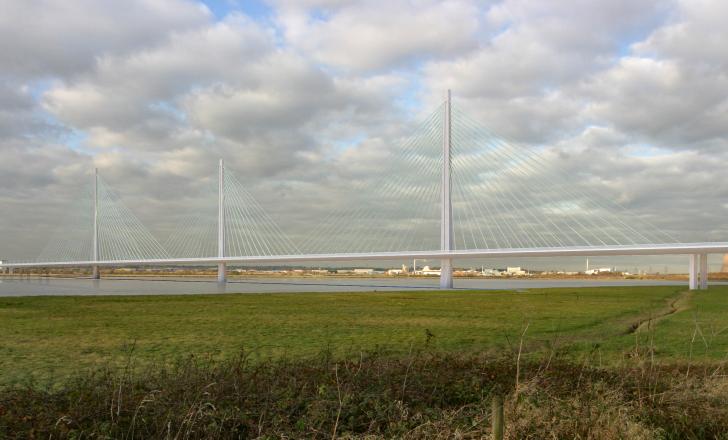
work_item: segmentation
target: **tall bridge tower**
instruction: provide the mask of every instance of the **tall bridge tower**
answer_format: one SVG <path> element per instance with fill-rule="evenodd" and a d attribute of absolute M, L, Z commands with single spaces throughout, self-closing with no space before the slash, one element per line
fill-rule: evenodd
<path fill-rule="evenodd" d="M 452 134 L 451 111 L 451 93 L 448 89 L 445 105 L 444 114 L 443 153 L 441 195 L 441 251 L 449 251 L 453 250 L 453 236 L 451 186 L 452 181 L 451 172 L 451 150 Z M 452 261 L 449 257 L 441 260 L 440 279 L 440 288 L 445 289 L 453 289 Z"/>

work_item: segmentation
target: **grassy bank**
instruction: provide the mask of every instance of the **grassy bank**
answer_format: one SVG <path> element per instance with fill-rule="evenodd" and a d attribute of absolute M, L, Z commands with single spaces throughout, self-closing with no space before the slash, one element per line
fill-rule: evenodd
<path fill-rule="evenodd" d="M 524 330 L 524 352 L 539 355 L 556 348 L 575 359 L 597 352 L 601 363 L 614 365 L 638 351 L 649 349 L 651 354 L 666 360 L 721 360 L 727 352 L 728 288 L 720 286 L 688 296 L 680 286 L 553 289 L 532 289 L 525 292 L 495 292 L 491 291 L 270 294 L 112 297 L 33 297 L 0 299 L 0 384 L 20 383 L 33 379 L 40 385 L 98 365 L 123 366 L 131 345 L 138 364 L 165 362 L 190 353 L 223 360 L 244 348 L 253 359 L 309 356 L 328 348 L 338 359 L 381 347 L 398 354 L 425 346 L 441 352 L 487 352 L 498 354 L 514 351 Z M 630 333 L 637 325 L 639 332 Z"/>

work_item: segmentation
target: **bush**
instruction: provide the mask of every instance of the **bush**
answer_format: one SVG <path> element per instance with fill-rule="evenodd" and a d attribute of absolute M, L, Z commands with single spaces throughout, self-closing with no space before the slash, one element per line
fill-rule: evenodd
<path fill-rule="evenodd" d="M 482 355 L 421 352 L 397 358 L 377 351 L 348 360 L 335 360 L 326 352 L 312 359 L 251 361 L 245 353 L 223 362 L 192 356 L 169 365 L 141 369 L 129 367 L 120 371 L 100 369 L 75 376 L 57 387 L 40 389 L 36 386 L 11 387 L 0 392 L 0 437 L 29 438 L 448 438 L 482 438 L 489 435 L 491 399 L 495 392 L 505 396 L 507 438 L 728 438 L 728 383 L 720 367 L 649 366 L 636 363 L 629 367 L 602 369 L 567 361 L 529 362 L 518 367 L 520 379 L 516 390 L 516 360 Z"/>

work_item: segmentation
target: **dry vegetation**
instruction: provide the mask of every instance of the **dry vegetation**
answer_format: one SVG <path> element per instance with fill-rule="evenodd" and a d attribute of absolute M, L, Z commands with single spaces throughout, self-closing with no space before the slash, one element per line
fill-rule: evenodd
<path fill-rule="evenodd" d="M 637 356 L 629 366 L 606 369 L 596 368 L 588 357 L 581 362 L 560 360 L 558 354 L 518 365 L 517 356 L 497 357 L 423 351 L 395 357 L 380 352 L 363 354 L 357 359 L 337 362 L 327 353 L 308 359 L 250 362 L 244 353 L 228 361 L 218 361 L 188 357 L 169 366 L 160 365 L 140 371 L 131 367 L 115 371 L 103 369 L 76 376 L 57 389 L 40 390 L 33 387 L 14 387 L 0 394 L 0 436 L 27 438 L 449 438 L 483 438 L 489 436 L 491 399 L 495 395 L 505 395 L 506 438 L 596 438 L 601 439 L 728 438 L 728 379 L 721 364 L 657 366 Z"/>

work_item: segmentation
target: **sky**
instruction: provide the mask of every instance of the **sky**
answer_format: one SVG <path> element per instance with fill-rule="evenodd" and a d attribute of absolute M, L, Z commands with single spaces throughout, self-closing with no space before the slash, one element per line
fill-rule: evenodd
<path fill-rule="evenodd" d="M 518 0 L 484 1 L 211 0 L 203 2 L 188 0 L 0 0 L 0 258 L 36 258 L 91 177 L 93 168 L 161 242 L 173 232 L 177 215 L 197 208 L 214 182 L 219 157 L 281 227 L 307 229 L 304 212 L 312 219 L 333 207 L 332 190 L 346 187 L 351 180 L 376 175 L 377 169 L 409 128 L 434 112 L 450 88 L 455 102 L 474 120 L 516 145 L 559 159 L 565 174 L 570 174 L 594 193 L 621 205 L 638 218 L 647 218 L 682 241 L 728 241 L 728 47 L 728 2 L 717 0 Z"/>

